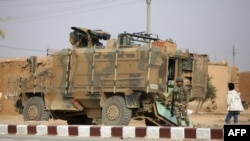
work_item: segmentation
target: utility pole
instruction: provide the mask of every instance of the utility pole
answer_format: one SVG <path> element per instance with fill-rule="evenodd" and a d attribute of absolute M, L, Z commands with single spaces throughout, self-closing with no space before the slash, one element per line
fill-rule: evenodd
<path fill-rule="evenodd" d="M 235 47 L 233 45 L 233 66 L 235 66 Z"/>
<path fill-rule="evenodd" d="M 151 0 L 146 0 L 147 6 L 147 32 L 146 30 L 147 34 L 150 34 L 151 30 L 150 32 L 150 8 Z"/>

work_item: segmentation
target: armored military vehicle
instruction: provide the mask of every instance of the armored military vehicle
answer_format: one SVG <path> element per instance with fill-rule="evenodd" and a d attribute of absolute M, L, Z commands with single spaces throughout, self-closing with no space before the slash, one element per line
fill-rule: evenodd
<path fill-rule="evenodd" d="M 184 84 L 192 87 L 189 94 L 193 98 L 201 98 L 205 96 L 206 90 L 208 56 L 181 51 L 176 49 L 176 43 L 170 39 L 163 41 L 159 39 L 156 35 L 142 33 L 123 33 L 119 34 L 117 39 L 110 39 L 110 34 L 100 30 L 92 30 L 84 28 L 72 27 L 69 40 L 73 47 L 68 49 L 63 49 L 52 54 L 48 53 L 47 61 L 40 63 L 35 55 L 27 59 L 27 66 L 20 75 L 20 78 L 12 79 L 9 84 L 9 96 L 15 97 L 16 101 L 16 106 L 21 112 L 25 121 L 36 120 L 34 121 L 47 120 L 50 118 L 67 120 L 68 124 L 92 124 L 95 119 L 106 125 L 128 125 L 131 118 L 140 119 L 145 119 L 147 124 L 151 125 L 166 126 L 177 126 L 177 122 L 175 116 L 171 114 L 171 106 L 166 106 L 164 99 L 171 91 L 175 84 L 175 80 L 178 76 L 184 78 Z M 107 40 L 107 45 L 103 46 L 102 40 Z"/>

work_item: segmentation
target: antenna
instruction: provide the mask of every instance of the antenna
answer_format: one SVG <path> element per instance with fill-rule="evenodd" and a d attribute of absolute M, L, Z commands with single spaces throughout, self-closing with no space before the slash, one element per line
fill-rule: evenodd
<path fill-rule="evenodd" d="M 147 31 L 146 31 L 148 35 L 151 31 L 150 30 L 150 8 L 151 0 L 146 0 L 147 6 Z"/>
<path fill-rule="evenodd" d="M 235 66 L 235 47 L 233 45 L 233 66 Z"/>
<path fill-rule="evenodd" d="M 217 60 L 216 56 L 216 52 L 214 47 L 214 59 Z"/>

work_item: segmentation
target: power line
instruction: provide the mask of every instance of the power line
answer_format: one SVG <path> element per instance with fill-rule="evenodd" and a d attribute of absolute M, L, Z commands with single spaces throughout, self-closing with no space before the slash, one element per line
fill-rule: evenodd
<path fill-rule="evenodd" d="M 23 3 L 17 3 L 19 4 L 16 3 L 17 1 L 4 0 L 0 0 L 0 2 L 2 2 L 0 6 L 1 7 L 14 7 L 19 6 L 17 7 L 24 6 L 22 7 L 30 6 L 45 5 L 57 4 L 61 4 L 74 2 L 78 2 L 81 0 L 68 0 L 62 1 L 63 0 L 53 1 L 49 0 L 51 1 L 38 1 L 40 2 L 36 1 L 32 1 L 31 3 L 25 3 L 21 2 Z M 7 2 L 9 3 L 4 3 Z M 11 3 L 14 2 L 15 2 L 15 3 Z"/>
<path fill-rule="evenodd" d="M 11 46 L 3 45 L 0 44 L 0 48 L 6 48 L 13 49 L 22 50 L 29 51 L 42 52 L 48 52 L 44 50 L 31 49 L 23 48 L 15 47 Z"/>
<path fill-rule="evenodd" d="M 5 24 L 9 24 L 25 22 L 30 21 L 45 19 L 55 18 L 67 15 L 71 15 L 77 13 L 79 14 L 81 12 L 92 12 L 99 11 L 105 9 L 116 7 L 124 6 L 136 3 L 137 2 L 141 2 L 141 0 L 137 0 L 135 1 L 131 1 L 126 3 L 122 3 L 114 5 L 111 5 L 100 8 L 99 7 L 85 10 L 75 11 L 65 11 L 65 8 L 60 14 L 60 10 L 59 13 L 51 13 L 54 15 L 48 14 L 50 13 L 38 15 L 40 17 L 29 17 L 34 19 L 27 19 L 26 17 L 26 20 L 22 19 L 19 19 L 15 21 L 6 22 Z M 77 10 L 76 8 L 75 10 Z M 82 7 L 81 8 L 82 10 Z M 43 16 L 45 17 L 42 17 Z"/>
<path fill-rule="evenodd" d="M 65 10 L 68 10 L 73 11 L 78 9 L 81 8 L 81 9 L 87 7 L 89 7 L 91 5 L 97 5 L 101 3 L 101 1 L 100 0 L 96 0 L 94 1 L 93 1 L 85 3 L 75 5 L 71 6 L 63 7 L 61 8 L 48 10 L 36 12 L 29 13 L 21 15 L 13 16 L 8 16 L 11 17 L 12 20 L 20 20 L 20 19 L 22 20 L 26 18 L 30 18 L 40 16 L 45 16 L 51 14 L 55 14 L 57 12 L 66 12 L 64 11 L 69 12 Z"/>

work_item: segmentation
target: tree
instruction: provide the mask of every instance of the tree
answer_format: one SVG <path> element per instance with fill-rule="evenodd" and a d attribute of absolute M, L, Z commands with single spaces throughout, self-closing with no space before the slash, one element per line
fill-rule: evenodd
<path fill-rule="evenodd" d="M 211 103 L 216 97 L 216 91 L 217 91 L 215 87 L 214 85 L 213 87 L 213 84 L 211 82 L 212 77 L 209 77 L 208 79 L 207 86 L 207 90 L 206 95 L 202 102 L 201 109 L 203 105 L 203 104 L 209 100 L 211 100 Z"/>
<path fill-rule="evenodd" d="M 215 86 L 213 86 L 213 84 L 211 82 L 212 77 L 209 77 L 208 79 L 207 88 L 206 97 L 205 95 L 204 102 L 205 102 L 209 100 L 212 100 L 216 98 L 216 91 L 217 91 Z"/>
<path fill-rule="evenodd" d="M 203 104 L 209 100 L 211 100 L 211 103 L 216 97 L 216 90 L 217 92 L 216 88 L 211 82 L 212 77 L 208 77 L 207 84 L 207 90 L 206 94 L 204 98 L 199 98 L 195 99 L 198 101 L 198 104 L 196 108 L 195 113 L 198 113 L 203 106 Z"/>

